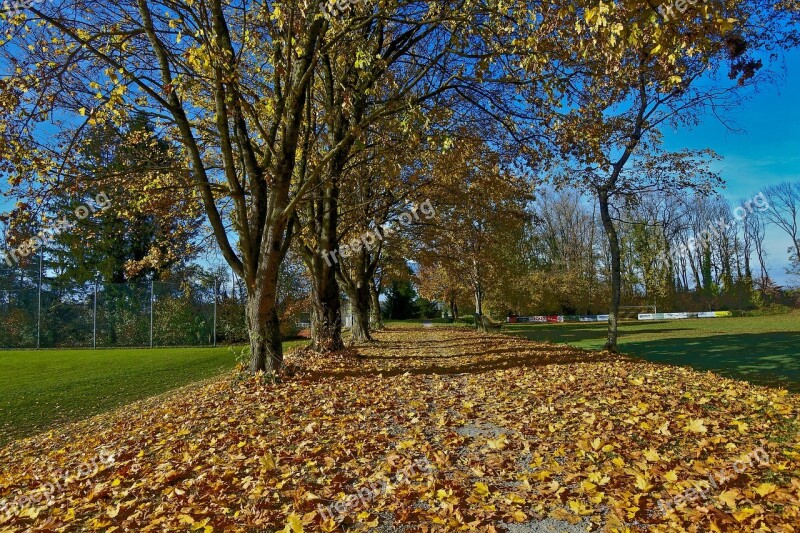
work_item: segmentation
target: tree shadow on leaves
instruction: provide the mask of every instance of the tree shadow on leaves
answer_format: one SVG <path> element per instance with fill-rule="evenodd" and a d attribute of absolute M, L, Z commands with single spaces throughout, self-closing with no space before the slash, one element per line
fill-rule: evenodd
<path fill-rule="evenodd" d="M 509 337 L 484 335 L 479 337 L 467 337 L 464 343 L 444 343 L 416 346 L 417 355 L 393 355 L 402 348 L 408 348 L 407 343 L 381 342 L 380 353 L 360 352 L 330 358 L 322 364 L 312 365 L 303 377 L 311 380 L 331 378 L 382 376 L 389 377 L 406 374 L 417 375 L 443 375 L 474 374 L 507 369 L 618 361 L 626 358 L 605 353 L 584 351 L 566 346 L 551 346 L 517 340 L 509 341 Z M 446 345 L 449 350 L 459 350 L 455 353 L 444 352 Z"/>

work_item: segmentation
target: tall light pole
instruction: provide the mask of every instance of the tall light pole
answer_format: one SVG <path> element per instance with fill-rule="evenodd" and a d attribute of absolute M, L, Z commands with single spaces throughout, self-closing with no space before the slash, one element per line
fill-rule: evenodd
<path fill-rule="evenodd" d="M 39 259 L 39 275 L 38 292 L 37 315 L 37 349 L 40 349 L 41 318 L 41 309 L 42 287 L 43 261 L 44 249 L 42 248 Z"/>

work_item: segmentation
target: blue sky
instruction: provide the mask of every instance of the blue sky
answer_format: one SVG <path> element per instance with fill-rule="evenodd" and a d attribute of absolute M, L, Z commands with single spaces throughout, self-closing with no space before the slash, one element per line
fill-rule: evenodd
<path fill-rule="evenodd" d="M 729 113 L 727 117 L 741 132 L 732 132 L 712 116 L 706 117 L 701 125 L 689 130 L 665 131 L 665 149 L 678 150 L 684 148 L 711 148 L 724 158 L 715 166 L 728 185 L 720 192 L 732 202 L 740 198 L 752 198 L 766 186 L 788 180 L 800 180 L 800 106 L 797 101 L 800 96 L 800 51 L 796 50 L 785 56 L 783 65 L 777 69 L 780 78 L 776 84 L 763 85 L 740 108 Z M 778 229 L 770 227 L 767 234 L 767 246 L 770 274 L 779 284 L 791 283 L 797 284 L 799 280 L 790 280 L 784 272 L 788 264 L 787 249 L 790 244 L 789 238 Z M 0 195 L 0 211 L 10 208 L 10 203 Z M 0 183 L 0 193 L 8 189 L 7 183 Z"/>
<path fill-rule="evenodd" d="M 783 66 L 776 69 L 780 78 L 775 84 L 763 85 L 737 110 L 730 112 L 727 116 L 741 132 L 732 132 L 712 116 L 706 117 L 701 125 L 689 130 L 665 131 L 665 149 L 678 150 L 682 148 L 710 148 L 725 158 L 714 166 L 726 182 L 726 188 L 719 192 L 732 202 L 742 198 L 752 198 L 766 186 L 786 181 L 800 181 L 800 68 L 800 51 L 796 50 L 786 55 Z M 790 280 L 785 273 L 785 268 L 788 264 L 787 248 L 791 240 L 777 228 L 769 227 L 766 236 L 770 275 L 780 284 L 798 280 Z"/>

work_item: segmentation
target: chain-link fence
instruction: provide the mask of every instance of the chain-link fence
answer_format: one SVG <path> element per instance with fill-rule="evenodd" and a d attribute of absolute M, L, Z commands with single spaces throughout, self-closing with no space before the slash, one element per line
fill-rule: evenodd
<path fill-rule="evenodd" d="M 191 280 L 180 283 L 167 283 L 155 281 L 116 284 L 97 282 L 79 283 L 65 280 L 34 262 L 26 268 L 0 269 L 0 348 L 61 348 L 189 346 L 211 346 L 221 343 L 240 343 L 246 341 L 244 299 L 231 280 Z"/>

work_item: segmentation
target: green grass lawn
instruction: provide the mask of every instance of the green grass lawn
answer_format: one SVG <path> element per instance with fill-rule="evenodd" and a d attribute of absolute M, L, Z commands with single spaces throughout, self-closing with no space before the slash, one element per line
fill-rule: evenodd
<path fill-rule="evenodd" d="M 459 321 L 455 322 L 451 322 L 445 319 L 439 318 L 432 319 L 416 319 L 394 320 L 384 320 L 384 324 L 388 326 L 403 327 L 419 327 L 425 324 L 429 324 L 435 327 L 473 327 L 470 325 Z"/>
<path fill-rule="evenodd" d="M 760 384 L 784 387 L 800 393 L 800 314 L 758 317 L 695 319 L 649 322 L 628 322 L 621 325 L 619 344 L 621 352 L 654 362 L 689 366 L 702 371 L 710 370 L 723 375 Z M 606 323 L 565 323 L 561 324 L 521 324 L 504 326 L 504 332 L 523 336 L 532 340 L 565 343 L 582 348 L 597 350 L 603 347 L 607 327 Z"/>
<path fill-rule="evenodd" d="M 215 348 L 148 348 L 80 350 L 0 351 L 0 446 L 9 441 L 37 433 L 57 424 L 83 419 L 140 399 L 156 395 L 178 387 L 232 370 L 242 347 L 219 347 Z M 285 349 L 306 343 L 306 341 L 291 341 L 283 344 Z"/>

